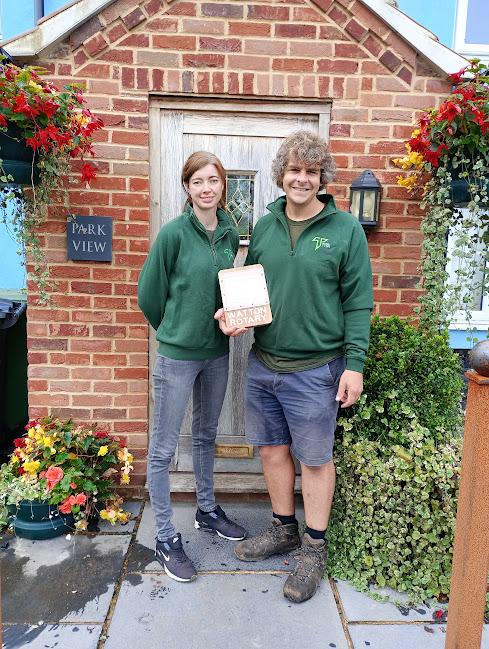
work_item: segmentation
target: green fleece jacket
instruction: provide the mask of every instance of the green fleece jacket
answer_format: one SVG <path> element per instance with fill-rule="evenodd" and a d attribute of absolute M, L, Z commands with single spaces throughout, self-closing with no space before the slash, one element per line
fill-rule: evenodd
<path fill-rule="evenodd" d="M 220 208 L 217 213 L 218 225 L 212 241 L 189 205 L 182 214 L 162 227 L 144 265 L 140 275 L 138 289 L 138 303 L 145 316 L 156 332 L 160 354 L 178 360 L 201 360 L 219 357 L 227 353 L 229 344 L 228 339 L 220 330 L 217 322 L 213 318 L 215 311 L 222 305 L 217 275 L 219 270 L 232 267 L 239 244 L 239 235 L 227 214 Z"/>
<path fill-rule="evenodd" d="M 246 264 L 260 263 L 264 267 L 270 298 L 273 320 L 270 325 L 255 328 L 255 345 L 260 350 L 282 358 L 301 359 L 331 353 L 331 358 L 345 354 L 347 369 L 362 372 L 368 348 L 371 311 L 373 307 L 372 275 L 366 238 L 361 225 L 350 213 L 337 210 L 333 197 L 329 195 L 317 195 L 324 204 L 324 208 L 299 237 L 296 246 L 292 249 L 285 213 L 286 197 L 281 197 L 266 207 L 271 212 L 259 220 L 254 229 L 250 243 Z"/>

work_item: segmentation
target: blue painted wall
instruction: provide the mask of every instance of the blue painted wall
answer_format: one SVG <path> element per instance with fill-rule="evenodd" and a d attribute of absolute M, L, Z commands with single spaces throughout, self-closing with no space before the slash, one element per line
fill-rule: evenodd
<path fill-rule="evenodd" d="M 440 41 L 447 46 L 452 47 L 454 40 L 454 32 L 457 0 L 397 0 L 399 9 L 428 29 L 437 35 Z"/>

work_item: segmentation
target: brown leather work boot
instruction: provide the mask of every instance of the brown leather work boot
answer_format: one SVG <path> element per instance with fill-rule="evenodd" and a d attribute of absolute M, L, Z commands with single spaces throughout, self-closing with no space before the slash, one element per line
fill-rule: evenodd
<path fill-rule="evenodd" d="M 283 554 L 295 549 L 300 545 L 300 539 L 297 524 L 282 525 L 278 519 L 273 518 L 271 527 L 267 530 L 256 536 L 237 543 L 234 548 L 236 557 L 243 561 L 258 561 L 263 560 L 275 554 Z"/>
<path fill-rule="evenodd" d="M 320 540 L 312 539 L 306 532 L 303 537 L 302 546 L 296 557 L 297 561 L 296 567 L 286 580 L 283 591 L 286 598 L 293 602 L 298 603 L 308 600 L 313 596 L 319 587 L 324 574 L 327 557 L 327 544 L 325 540 Z"/>

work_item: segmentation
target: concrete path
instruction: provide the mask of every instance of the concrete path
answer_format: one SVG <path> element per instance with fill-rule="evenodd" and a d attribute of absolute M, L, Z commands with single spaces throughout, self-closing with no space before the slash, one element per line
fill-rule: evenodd
<path fill-rule="evenodd" d="M 174 521 L 183 538 L 186 551 L 197 567 L 199 578 L 190 584 L 178 584 L 165 575 L 153 554 L 154 525 L 150 504 L 129 503 L 135 519 L 127 526 L 100 525 L 96 533 L 36 542 L 5 536 L 0 542 L 2 575 L 3 637 L 5 649 L 47 649 L 134 649 L 444 649 L 445 624 L 433 621 L 434 610 L 424 606 L 415 609 L 377 601 L 354 590 L 345 583 L 332 580 L 324 581 L 314 599 L 300 605 L 292 605 L 282 595 L 283 584 L 294 563 L 292 557 L 277 557 L 255 564 L 243 564 L 234 557 L 233 543 L 194 529 L 195 504 L 179 503 L 174 506 Z M 271 511 L 266 503 L 225 502 L 223 506 L 227 514 L 245 526 L 251 535 L 269 525 Z M 482 649 L 489 649 L 489 629 L 485 628 Z M 391 593 L 391 599 L 403 602 L 399 594 Z"/>

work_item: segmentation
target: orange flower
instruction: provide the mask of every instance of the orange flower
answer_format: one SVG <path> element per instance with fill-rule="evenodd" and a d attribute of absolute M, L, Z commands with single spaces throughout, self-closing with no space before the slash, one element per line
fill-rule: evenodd
<path fill-rule="evenodd" d="M 45 476 L 47 480 L 47 485 L 48 491 L 51 491 L 60 481 L 63 477 L 64 474 L 62 469 L 60 467 L 50 466 L 46 472 Z"/>

